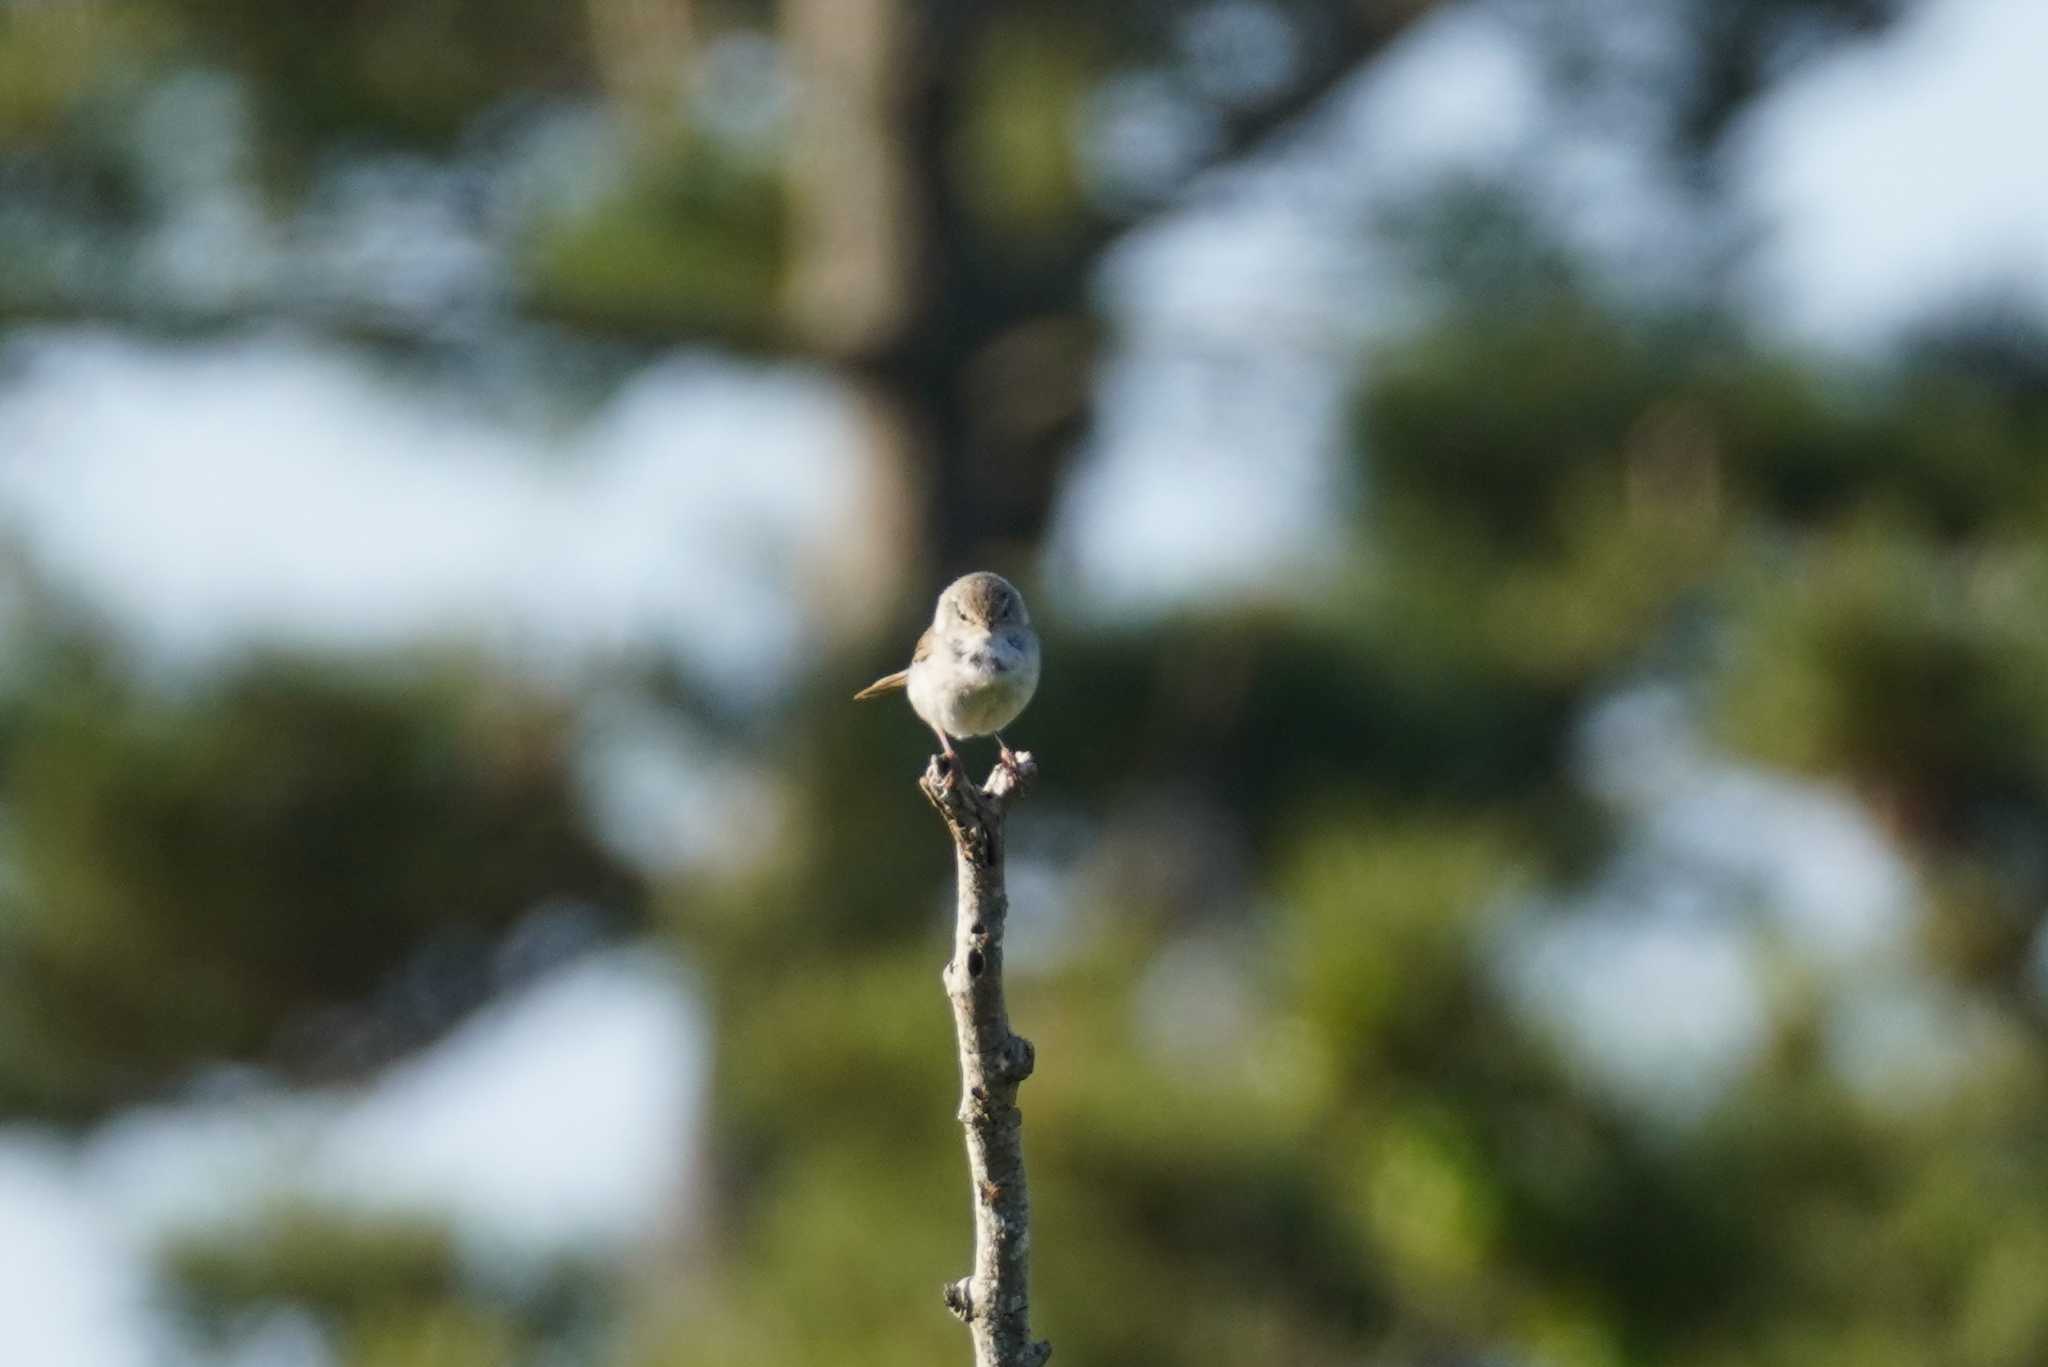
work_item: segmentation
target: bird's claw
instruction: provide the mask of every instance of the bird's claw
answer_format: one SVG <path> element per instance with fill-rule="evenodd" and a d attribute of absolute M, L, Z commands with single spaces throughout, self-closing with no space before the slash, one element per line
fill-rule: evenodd
<path fill-rule="evenodd" d="M 1034 756 L 1028 751 L 1013 751 L 1004 746 L 999 756 L 1000 771 L 1007 776 L 1009 783 L 1019 789 L 1027 784 L 1035 777 L 1037 770 Z"/>

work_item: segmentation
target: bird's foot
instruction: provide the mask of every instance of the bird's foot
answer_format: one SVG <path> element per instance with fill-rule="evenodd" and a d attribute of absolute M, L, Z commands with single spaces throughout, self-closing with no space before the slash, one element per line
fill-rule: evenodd
<path fill-rule="evenodd" d="M 998 769 L 991 775 L 991 789 L 999 789 L 1006 794 L 1020 791 L 1036 777 L 1038 767 L 1030 751 L 1013 751 L 997 736 L 999 751 Z"/>

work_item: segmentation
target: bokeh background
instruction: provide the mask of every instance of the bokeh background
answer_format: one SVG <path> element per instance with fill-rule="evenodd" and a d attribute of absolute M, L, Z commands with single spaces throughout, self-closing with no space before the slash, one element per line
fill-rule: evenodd
<path fill-rule="evenodd" d="M 1041 1059 L 1023 1098 L 1036 1207 L 1036 1318 L 1063 1363 L 1405 1367 L 2024 1367 L 2048 1352 L 2048 182 L 2038 162 L 2048 11 L 2032 0 L 579 0 L 0 0 L 0 1360 L 34 1367 L 883 1364 L 964 1361 L 967 1340 L 938 1302 L 971 1242 L 942 961 L 950 852 L 913 785 L 929 741 L 904 707 L 847 700 L 903 656 L 947 575 L 990 566 L 1023 584 L 1049 643 L 1046 685 L 1012 739 L 1042 757 L 1044 784 L 1013 819 L 1012 1011 Z"/>

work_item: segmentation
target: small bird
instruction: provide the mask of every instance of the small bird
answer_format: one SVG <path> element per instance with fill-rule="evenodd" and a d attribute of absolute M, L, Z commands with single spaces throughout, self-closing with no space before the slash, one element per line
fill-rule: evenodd
<path fill-rule="evenodd" d="M 854 696 L 859 701 L 904 688 L 914 711 L 937 735 L 946 758 L 956 766 L 960 763 L 952 739 L 994 734 L 1004 766 L 1016 769 L 1017 757 L 997 733 L 1012 722 L 1030 701 L 1039 680 L 1042 649 L 1020 592 L 1002 576 L 988 572 L 973 572 L 954 581 L 939 596 L 931 625 L 921 634 L 908 667 L 877 680 Z"/>

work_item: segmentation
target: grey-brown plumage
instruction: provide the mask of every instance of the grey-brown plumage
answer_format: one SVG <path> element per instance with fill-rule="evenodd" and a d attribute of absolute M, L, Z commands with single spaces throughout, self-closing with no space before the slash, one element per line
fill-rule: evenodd
<path fill-rule="evenodd" d="M 938 598 L 932 623 L 919 638 L 909 667 L 878 679 L 854 696 L 862 700 L 901 688 L 907 690 L 914 710 L 938 736 L 946 757 L 958 761 L 951 738 L 994 734 L 1006 765 L 1015 759 L 998 732 L 1016 718 L 1029 702 L 1040 676 L 1041 648 L 1021 594 L 1001 575 L 978 571 L 954 581 Z"/>

